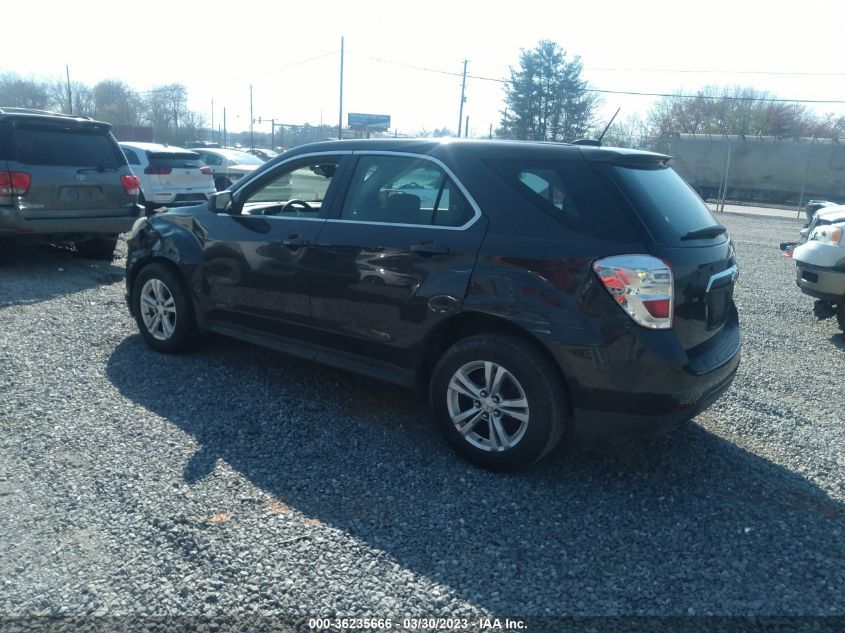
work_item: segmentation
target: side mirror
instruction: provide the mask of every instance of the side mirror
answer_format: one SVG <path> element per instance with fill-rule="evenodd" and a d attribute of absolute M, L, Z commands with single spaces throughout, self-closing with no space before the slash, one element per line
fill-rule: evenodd
<path fill-rule="evenodd" d="M 209 201 L 209 210 L 216 212 L 228 212 L 231 207 L 232 201 L 232 195 L 230 191 L 226 190 L 213 193 Z"/>

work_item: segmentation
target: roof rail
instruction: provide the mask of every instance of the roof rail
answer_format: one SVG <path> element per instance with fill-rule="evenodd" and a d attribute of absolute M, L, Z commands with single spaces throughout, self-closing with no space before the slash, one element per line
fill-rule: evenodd
<path fill-rule="evenodd" d="M 94 120 L 88 116 L 83 116 L 71 115 L 63 113 L 30 108 L 13 107 L 5 106 L 0 106 L 0 114 L 26 114 L 46 116 L 59 117 L 73 119 Z"/>
<path fill-rule="evenodd" d="M 571 144 L 576 145 L 590 146 L 601 147 L 601 141 L 597 139 L 578 139 L 571 142 Z"/>

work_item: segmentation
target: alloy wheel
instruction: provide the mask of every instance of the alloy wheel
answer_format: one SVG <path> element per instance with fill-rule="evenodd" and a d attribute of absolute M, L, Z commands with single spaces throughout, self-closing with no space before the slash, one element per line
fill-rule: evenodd
<path fill-rule="evenodd" d="M 448 386 L 447 397 L 448 412 L 455 427 L 467 442 L 480 449 L 490 452 L 501 452 L 514 448 L 525 435 L 529 420 L 529 405 L 524 389 L 514 375 L 504 367 L 492 361 L 473 361 L 463 365 L 453 374 Z"/>
<path fill-rule="evenodd" d="M 177 315 L 174 297 L 166 284 L 159 279 L 153 278 L 146 281 L 140 292 L 140 313 L 144 324 L 149 333 L 156 339 L 162 341 L 168 340 L 174 333 L 176 326 Z"/>

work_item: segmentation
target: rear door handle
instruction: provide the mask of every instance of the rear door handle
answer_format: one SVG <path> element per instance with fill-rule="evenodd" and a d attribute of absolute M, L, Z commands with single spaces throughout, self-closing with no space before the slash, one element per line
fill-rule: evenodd
<path fill-rule="evenodd" d="M 283 245 L 293 249 L 310 245 L 310 242 L 299 237 L 299 236 L 295 234 L 290 236 L 282 241 Z"/>
<path fill-rule="evenodd" d="M 424 254 L 445 254 L 449 252 L 449 248 L 444 245 L 432 242 L 425 242 L 423 243 L 412 244 L 410 247 L 411 252 L 414 252 Z"/>

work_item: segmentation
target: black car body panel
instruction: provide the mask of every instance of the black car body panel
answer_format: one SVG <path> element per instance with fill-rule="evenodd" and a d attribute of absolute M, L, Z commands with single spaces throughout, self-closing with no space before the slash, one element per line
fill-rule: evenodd
<path fill-rule="evenodd" d="M 299 148 L 277 157 L 230 188 L 235 212 L 264 182 L 294 163 L 325 156 L 337 161 L 334 176 L 318 207 L 309 217 L 269 217 L 214 211 L 214 203 L 169 211 L 139 223 L 130 236 L 126 291 L 130 297 L 134 276 L 144 263 L 161 257 L 177 268 L 191 295 L 200 327 L 406 385 L 424 384 L 433 351 L 454 323 L 471 330 L 473 323 L 495 324 L 524 336 L 527 344 L 540 345 L 559 367 L 569 395 L 577 429 L 587 434 L 604 427 L 616 432 L 661 428 L 689 418 L 705 408 L 729 386 L 740 359 L 739 321 L 731 295 L 737 274 L 733 247 L 726 235 L 675 243 L 655 238 L 654 229 L 608 170 L 613 163 L 664 169 L 667 157 L 649 153 L 536 143 L 382 140 L 325 142 Z M 349 202 L 361 156 L 409 156 L 442 169 L 470 203 L 472 216 L 459 226 L 429 226 L 348 220 Z M 655 331 L 636 323 L 624 313 L 592 269 L 597 259 L 633 253 L 644 254 L 666 261 L 674 273 L 674 328 Z M 564 179 L 568 197 L 560 199 L 514 168 L 529 163 L 534 173 Z M 414 181 L 380 191 L 387 196 L 426 198 L 425 186 Z"/>

